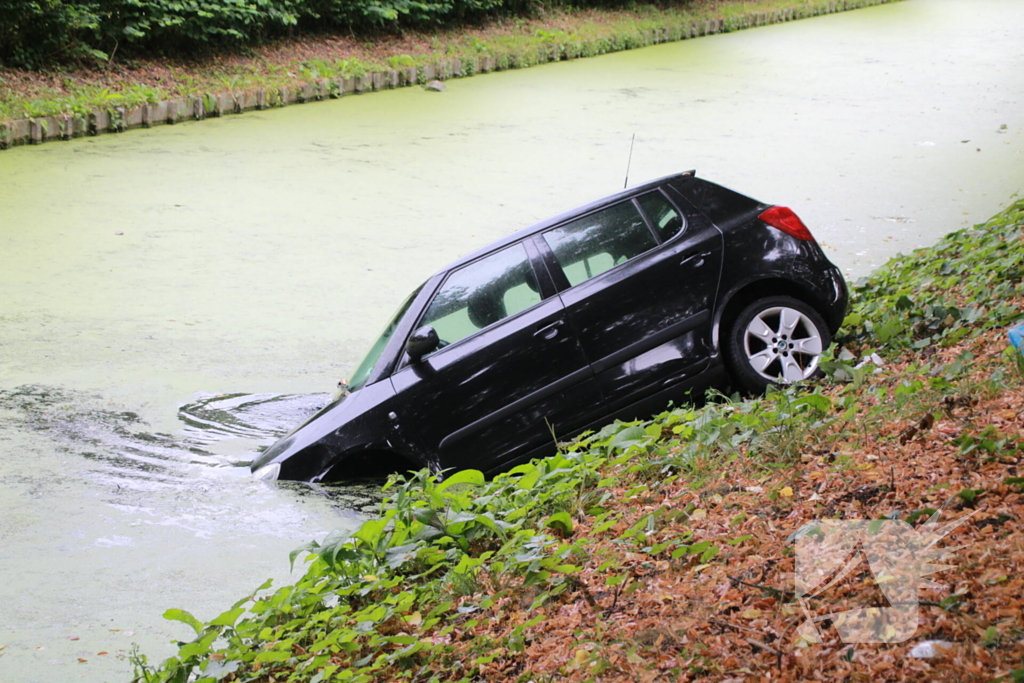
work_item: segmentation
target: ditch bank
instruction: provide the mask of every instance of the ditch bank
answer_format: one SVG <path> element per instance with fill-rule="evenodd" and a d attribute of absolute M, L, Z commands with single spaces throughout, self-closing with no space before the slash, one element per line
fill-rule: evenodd
<path fill-rule="evenodd" d="M 439 483 L 426 470 L 389 483 L 381 517 L 296 549 L 290 558 L 307 560 L 303 577 L 274 591 L 265 583 L 208 623 L 179 608 L 164 613 L 185 638 L 177 654 L 156 667 L 135 651 L 135 683 L 320 681 L 566 681 L 573 682 L 821 680 L 1021 682 L 1024 515 L 1024 356 L 1008 346 L 1006 330 L 1024 321 L 1024 200 L 1019 200 L 983 225 L 950 234 L 935 246 L 899 256 L 852 288 L 851 311 L 836 339 L 838 354 L 825 364 L 830 380 L 778 389 L 748 401 L 719 397 L 701 408 L 680 405 L 647 421 L 619 422 L 562 446 L 559 455 L 527 463 L 486 482 L 477 470 L 458 471 Z M 891 592 L 894 574 L 851 564 L 820 591 L 798 579 L 802 553 L 829 550 L 811 543 L 827 520 L 872 520 L 891 523 L 927 543 L 909 581 L 935 572 L 938 583 L 923 581 L 909 594 Z M 886 604 L 911 604 L 909 628 L 899 634 L 882 616 Z M 852 640 L 836 637 L 844 616 L 861 621 L 872 637 Z"/>
<path fill-rule="evenodd" d="M 328 78 L 315 78 L 279 87 L 211 93 L 144 103 L 133 106 L 118 105 L 56 115 L 25 118 L 0 122 L 0 149 L 158 126 L 337 98 L 374 91 L 422 85 L 427 83 L 592 56 L 780 23 L 894 2 L 899 0 L 833 0 L 828 2 L 763 12 L 753 12 L 692 22 L 666 21 L 663 25 L 640 31 L 631 31 L 589 40 L 576 40 L 571 35 L 540 38 L 527 48 L 484 55 L 456 55 L 424 65 L 388 69 Z"/>

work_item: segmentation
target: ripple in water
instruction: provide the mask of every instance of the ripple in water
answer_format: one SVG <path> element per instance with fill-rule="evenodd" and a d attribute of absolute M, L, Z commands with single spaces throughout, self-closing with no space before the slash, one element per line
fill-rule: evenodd
<path fill-rule="evenodd" d="M 297 395 L 279 394 L 209 394 L 181 407 L 178 414 L 185 426 L 182 432 L 183 438 L 194 447 L 216 451 L 225 448 L 247 447 L 247 458 L 242 461 L 232 461 L 231 464 L 248 467 L 255 455 L 329 402 L 330 394 Z"/>
<path fill-rule="evenodd" d="M 59 442 L 58 449 L 80 455 L 91 464 L 90 475 L 101 485 L 114 491 L 113 505 L 136 504 L 139 498 L 131 495 L 188 489 L 192 497 L 198 490 L 209 486 L 212 499 L 221 483 L 235 479 L 250 480 L 249 466 L 255 456 L 329 402 L 330 394 L 297 395 L 281 394 L 197 394 L 197 399 L 178 409 L 183 428 L 175 434 L 152 433 L 137 413 L 121 408 L 99 396 L 47 386 L 31 385 L 0 391 L 0 413 L 12 427 L 47 433 Z M 323 486 L 277 481 L 269 486 L 287 489 L 299 496 L 327 497 L 345 509 L 371 509 L 380 499 L 378 486 Z"/>

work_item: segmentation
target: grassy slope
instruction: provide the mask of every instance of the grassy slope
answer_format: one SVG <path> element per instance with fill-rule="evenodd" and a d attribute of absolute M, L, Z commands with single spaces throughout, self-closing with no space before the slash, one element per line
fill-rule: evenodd
<path fill-rule="evenodd" d="M 126 59 L 93 67 L 60 68 L 39 72 L 0 68 L 0 122 L 31 117 L 83 115 L 93 109 L 131 108 L 146 103 L 197 95 L 299 86 L 319 79 L 355 76 L 370 72 L 429 64 L 456 58 L 496 57 L 500 63 L 512 59 L 519 63 L 537 62 L 539 53 L 557 49 L 567 56 L 582 56 L 640 45 L 639 36 L 645 31 L 774 10 L 820 6 L 825 0 L 691 0 L 659 6 L 639 4 L 627 10 L 539 13 L 534 17 L 496 20 L 485 25 L 397 35 L 355 36 L 340 35 L 304 36 L 295 40 L 278 42 L 236 54 L 214 54 L 193 58 Z"/>
<path fill-rule="evenodd" d="M 1023 576 L 1024 519 L 1024 357 L 1008 350 L 1005 329 L 1024 320 L 1024 201 L 1019 201 L 981 227 L 951 234 L 936 246 L 894 260 L 854 288 L 853 309 L 839 338 L 842 358 L 880 355 L 883 367 L 837 360 L 829 364 L 833 379 L 746 401 L 715 400 L 701 409 L 677 408 L 646 422 L 618 424 L 564 447 L 564 454 L 519 468 L 486 484 L 477 472 L 458 473 L 439 486 L 425 472 L 392 488 L 385 514 L 354 533 L 307 545 L 311 561 L 303 578 L 274 592 L 262 588 L 207 625 L 176 609 L 166 615 L 195 627 L 197 638 L 156 671 L 135 660 L 141 681 L 183 680 L 193 671 L 204 681 L 438 680 L 535 681 L 552 680 L 653 681 L 848 678 L 859 680 L 1024 680 Z M 934 577 L 948 588 L 923 590 L 918 634 L 906 644 L 845 646 L 827 629 L 824 643 L 809 645 L 796 636 L 804 615 L 793 599 L 794 554 L 789 535 L 815 518 L 896 518 L 918 525 L 936 509 L 942 523 L 975 512 L 944 544 L 966 546 L 947 560 L 952 567 Z M 879 591 L 862 567 L 815 604 L 827 612 L 880 604 Z M 955 643 L 937 659 L 908 658 L 913 643 L 932 638 Z"/>

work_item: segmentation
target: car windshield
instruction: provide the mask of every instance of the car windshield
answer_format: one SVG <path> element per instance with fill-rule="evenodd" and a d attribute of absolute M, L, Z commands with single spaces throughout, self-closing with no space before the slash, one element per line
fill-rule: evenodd
<path fill-rule="evenodd" d="M 371 372 L 376 365 L 387 343 L 393 334 L 399 322 L 406 312 L 422 287 L 422 285 L 409 295 L 389 322 L 364 359 L 357 368 L 348 386 L 348 391 L 354 391 L 364 386 Z"/>

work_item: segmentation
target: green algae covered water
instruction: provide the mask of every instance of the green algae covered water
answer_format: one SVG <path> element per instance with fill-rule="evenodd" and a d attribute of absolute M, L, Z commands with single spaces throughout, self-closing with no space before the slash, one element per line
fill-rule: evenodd
<path fill-rule="evenodd" d="M 437 268 L 505 233 L 622 187 L 631 136 L 635 134 L 631 183 L 694 167 L 701 175 L 797 211 L 849 277 L 862 276 L 897 252 L 931 243 L 942 234 L 987 219 L 1024 185 L 1024 5 L 1013 0 L 911 0 L 874 8 L 602 57 L 449 82 L 444 94 L 410 89 L 0 153 L 0 647 L 0 681 L 126 681 L 131 669 L 122 656 L 135 641 L 152 657 L 166 656 L 187 629 L 160 618 L 165 608 L 182 607 L 208 619 L 267 579 L 288 580 L 287 551 L 338 526 L 354 526 L 373 502 L 374 492 L 253 481 L 245 466 L 256 452 L 319 406 L 338 378 L 348 375 L 401 298 Z"/>

